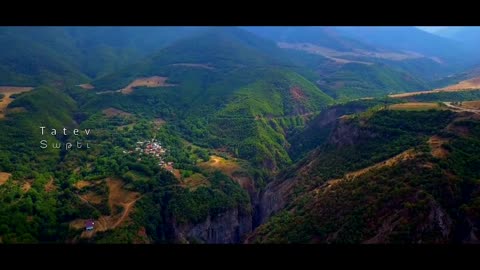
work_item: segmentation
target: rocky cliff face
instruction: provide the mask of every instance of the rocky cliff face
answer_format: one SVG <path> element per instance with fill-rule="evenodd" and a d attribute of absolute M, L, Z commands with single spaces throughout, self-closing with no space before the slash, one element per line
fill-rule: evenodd
<path fill-rule="evenodd" d="M 270 216 L 283 209 L 289 200 L 289 197 L 293 192 L 295 185 L 304 179 L 309 177 L 311 169 L 314 169 L 316 158 L 321 154 L 321 150 L 318 149 L 313 151 L 301 162 L 297 166 L 291 170 L 295 172 L 293 175 L 289 175 L 288 172 L 278 176 L 275 180 L 269 183 L 265 189 L 260 195 L 256 219 L 258 221 L 256 225 L 264 223 Z M 354 144 L 360 138 L 371 138 L 375 135 L 361 129 L 357 123 L 347 120 L 335 118 L 338 114 L 337 110 L 332 110 L 330 117 L 322 118 L 321 121 L 325 121 L 329 123 L 335 119 L 336 121 L 333 125 L 331 134 L 327 137 L 327 142 L 338 147 L 342 147 Z"/>
<path fill-rule="evenodd" d="M 377 135 L 366 129 L 362 129 L 359 123 L 354 122 L 347 119 L 340 119 L 338 124 L 335 127 L 328 140 L 328 144 L 334 145 L 338 147 L 342 147 L 355 145 L 365 140 L 369 140 L 374 139 Z"/>
<path fill-rule="evenodd" d="M 265 222 L 272 215 L 284 208 L 288 199 L 288 197 L 291 193 L 291 189 L 294 185 L 296 181 L 295 177 L 281 182 L 277 181 L 272 182 L 267 186 L 265 190 L 260 196 L 259 203 L 257 207 L 256 206 L 257 211 L 256 222 L 256 226 L 260 225 Z"/>
<path fill-rule="evenodd" d="M 296 186 L 303 181 L 309 180 L 313 177 L 311 172 L 315 170 L 318 165 L 318 157 L 323 154 L 321 146 L 315 150 L 311 151 L 308 156 L 298 163 L 295 167 L 288 170 L 277 176 L 277 179 L 269 183 L 263 192 L 259 196 L 254 226 L 256 227 L 267 221 L 268 218 L 286 207 L 289 202 Z M 333 108 L 330 113 L 326 112 L 324 117 L 319 119 L 323 123 L 316 123 L 320 125 L 326 124 L 330 125 L 331 130 L 328 136 L 324 139 L 324 143 L 340 148 L 354 145 L 362 142 L 365 140 L 373 140 L 378 135 L 365 128 L 357 121 L 346 118 L 338 118 L 339 111 Z"/>
<path fill-rule="evenodd" d="M 252 217 L 251 213 L 243 213 L 236 208 L 235 208 L 213 217 L 209 216 L 204 222 L 197 224 L 177 224 L 173 226 L 173 231 L 175 242 L 182 243 L 193 243 L 222 244 L 240 243 L 245 235 L 252 231 Z"/>

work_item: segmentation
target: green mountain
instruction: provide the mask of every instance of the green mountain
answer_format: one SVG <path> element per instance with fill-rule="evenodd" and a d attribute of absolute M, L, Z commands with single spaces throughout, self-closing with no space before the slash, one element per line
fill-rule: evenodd
<path fill-rule="evenodd" d="M 478 139 L 480 123 L 473 114 L 457 114 L 443 110 L 421 111 L 377 110 L 366 113 L 355 113 L 335 121 L 328 134 L 320 139 L 324 141 L 303 160 L 283 173 L 266 187 L 261 204 L 261 220 L 276 212 L 266 223 L 257 228 L 247 241 L 254 243 L 442 243 L 475 242 L 478 223 L 478 170 L 479 157 L 475 153 L 480 145 Z M 358 105 L 348 104 L 342 110 L 355 111 Z M 324 116 L 317 120 L 324 122 Z M 341 108 L 334 108 L 335 113 Z"/>
<path fill-rule="evenodd" d="M 35 41 L 27 35 L 20 35 L 15 28 L 0 28 L 0 35 L 1 44 L 0 52 L 0 84 L 5 85 L 15 85 L 34 86 L 45 83 L 63 83 L 61 82 L 73 83 L 88 79 L 79 69 L 79 65 L 73 62 L 71 57 L 63 52 L 69 50 L 58 50 L 48 44 L 43 44 Z M 49 33 L 53 36 L 57 36 L 56 33 Z M 58 35 L 59 40 L 63 37 Z"/>
<path fill-rule="evenodd" d="M 278 118 L 288 118 L 303 117 L 317 112 L 334 101 L 307 79 L 290 69 L 292 65 L 287 57 L 283 57 L 280 49 L 272 42 L 257 37 L 252 34 L 237 28 L 222 28 L 213 30 L 197 37 L 180 41 L 166 48 L 144 61 L 93 82 L 96 91 L 112 90 L 124 87 L 137 78 L 155 76 L 169 77 L 167 82 L 176 86 L 137 91 L 125 98 L 120 94 L 114 94 L 115 98 L 133 100 L 138 95 L 149 94 L 153 107 L 162 108 L 162 112 L 153 112 L 162 117 L 174 119 L 189 140 L 210 147 L 226 147 L 232 152 L 238 152 L 239 156 L 263 165 L 274 171 L 279 165 L 288 164 L 290 160 L 284 148 L 288 144 L 284 138 L 287 126 L 281 127 L 276 122 Z M 108 106 L 102 101 L 102 106 Z"/>
<path fill-rule="evenodd" d="M 2 45 L 0 55 L 0 85 L 22 85 L 35 86 L 46 83 L 53 84 L 63 83 L 67 85 L 86 82 L 91 78 L 95 78 L 115 71 L 142 58 L 142 57 L 159 49 L 174 41 L 193 34 L 202 29 L 193 27 L 178 28 L 166 27 L 27 27 L 0 27 L 0 40 Z"/>
<path fill-rule="evenodd" d="M 466 51 L 459 53 L 457 44 L 406 28 L 352 29 L 321 27 L 0 27 L 0 243 L 391 243 L 478 243 L 479 207 L 480 124 L 478 115 L 480 90 L 430 93 L 403 98 L 387 98 L 386 94 L 431 89 L 475 77 L 479 70 L 461 67 Z M 419 38 L 409 45 L 402 42 L 413 37 Z M 11 86 L 35 86 L 31 90 Z M 457 54 L 459 62 L 451 61 Z"/>
<path fill-rule="evenodd" d="M 338 99 L 347 99 L 367 97 L 375 97 L 384 96 L 391 93 L 396 93 L 407 92 L 424 89 L 429 89 L 428 83 L 407 73 L 390 68 L 383 64 L 366 65 L 355 63 L 350 63 L 344 65 L 337 70 L 321 79 L 319 86 L 325 89 L 329 94 Z"/>
<path fill-rule="evenodd" d="M 453 64 L 463 64 L 468 60 L 469 56 L 463 49 L 458 42 L 435 35 L 421 30 L 415 27 L 403 27 L 391 26 L 389 27 L 338 27 L 339 31 L 350 37 L 352 37 L 364 42 L 385 48 L 401 51 L 413 51 L 427 56 L 436 57 Z"/>
<path fill-rule="evenodd" d="M 0 120 L 0 127 L 3 133 L 0 139 L 0 170 L 2 177 L 0 188 L 0 234 L 2 243 L 44 243 L 87 242 L 92 240 L 81 235 L 84 224 L 83 220 L 92 219 L 123 221 L 119 217 L 125 209 L 111 197 L 121 191 L 120 199 L 126 199 L 133 194 L 142 193 L 142 201 L 135 205 L 135 211 L 127 225 L 117 229 L 115 224 L 107 221 L 104 225 L 109 228 L 107 232 L 99 231 L 93 240 L 100 243 L 130 243 L 134 241 L 169 243 L 181 241 L 181 237 L 171 231 L 186 230 L 183 226 L 193 226 L 221 214 L 226 215 L 236 213 L 235 218 L 242 220 L 247 231 L 251 230 L 249 198 L 245 191 L 229 177 L 219 172 L 204 171 L 194 165 L 198 159 L 186 146 L 174 129 L 167 127 L 160 129 L 150 121 L 135 117 L 112 117 L 100 111 L 95 113 L 84 111 L 70 95 L 75 96 L 72 89 L 58 90 L 46 87 L 40 87 L 16 96 L 5 119 Z M 196 186 L 180 185 L 172 173 L 160 169 L 156 160 L 145 158 L 143 162 L 132 155 L 125 155 L 121 150 L 132 148 L 139 139 L 157 137 L 169 151 L 166 157 L 174 163 L 177 169 L 186 170 L 183 174 L 186 179 L 193 174 L 207 182 Z M 208 242 L 238 242 L 244 231 L 232 228 L 232 234 L 205 239 Z M 139 230 L 147 231 L 150 241 L 136 235 Z M 130 120 L 132 130 L 123 130 L 118 127 Z M 195 153 L 208 160 L 208 154 L 197 148 Z M 90 149 L 76 149 L 79 141 L 85 147 L 90 143 Z M 88 183 L 85 189 L 79 188 L 78 183 Z M 3 182 L 4 172 L 12 172 Z M 89 202 L 90 195 L 100 199 Z M 53 128 L 59 131 L 55 136 L 51 134 Z M 74 128 L 81 130 L 79 135 L 74 134 Z M 82 226 L 80 230 L 73 225 L 78 223 Z M 41 148 L 44 139 L 47 148 Z M 116 190 L 112 184 L 120 184 Z M 88 129 L 90 134 L 81 132 Z M 43 125 L 45 133 L 40 132 Z M 69 142 L 73 148 L 67 148 Z M 63 128 L 67 129 L 65 137 Z"/>
<path fill-rule="evenodd" d="M 341 51 L 351 51 L 357 49 L 371 50 L 376 51 L 375 47 L 361 42 L 343 35 L 333 27 L 320 27 L 316 26 L 304 27 L 282 27 L 279 26 L 275 27 L 245 27 L 243 28 L 257 35 L 277 42 L 300 43 L 311 43 L 316 45 L 334 49 Z"/>
<path fill-rule="evenodd" d="M 319 87 L 335 98 L 344 99 L 386 95 L 391 92 L 406 92 L 430 88 L 430 82 L 442 78 L 453 71 L 450 66 L 443 63 L 432 57 L 423 55 L 416 50 L 406 51 L 395 48 L 387 47 L 381 42 L 364 42 L 355 35 L 350 33 L 347 28 L 337 27 L 245 27 L 248 31 L 277 42 L 278 45 L 297 67 L 297 71 L 317 82 Z M 369 28 L 361 29 L 366 32 Z"/>

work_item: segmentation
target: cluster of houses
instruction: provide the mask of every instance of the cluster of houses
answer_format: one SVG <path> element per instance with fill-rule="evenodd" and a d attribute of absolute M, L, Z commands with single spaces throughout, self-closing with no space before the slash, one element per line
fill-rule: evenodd
<path fill-rule="evenodd" d="M 159 161 L 158 165 L 163 168 L 171 172 L 173 172 L 173 162 L 166 162 L 163 157 L 167 150 L 166 148 L 162 147 L 161 143 L 155 139 L 151 139 L 153 140 L 139 141 L 136 143 L 136 147 L 134 151 L 124 151 L 125 154 L 136 152 L 140 154 L 141 155 L 143 154 L 152 156 L 157 159 Z M 141 160 L 140 156 L 137 160 Z"/>

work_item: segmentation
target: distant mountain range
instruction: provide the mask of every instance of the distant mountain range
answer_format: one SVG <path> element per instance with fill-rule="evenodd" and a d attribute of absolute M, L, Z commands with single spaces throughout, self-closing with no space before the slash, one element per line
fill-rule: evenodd
<path fill-rule="evenodd" d="M 290 63 L 295 70 L 315 81 L 326 82 L 331 78 L 343 77 L 344 70 L 352 70 L 356 64 L 363 65 L 361 69 L 372 70 L 382 70 L 399 78 L 410 77 L 418 83 L 410 84 L 411 79 L 404 80 L 402 87 L 394 87 L 388 91 L 410 91 L 428 88 L 432 82 L 448 75 L 466 70 L 477 62 L 475 54 L 470 53 L 472 48 L 466 50 L 464 44 L 475 44 L 475 28 L 443 29 L 445 38 L 411 27 L 245 27 L 242 28 L 255 35 L 250 37 L 239 37 L 225 35 L 219 42 L 232 45 L 232 51 L 239 44 L 245 45 L 244 52 L 229 52 L 248 56 L 247 50 L 256 50 L 261 51 L 262 56 L 257 55 L 241 61 L 257 62 L 266 57 L 284 64 Z M 183 39 L 189 40 L 210 30 L 219 31 L 222 27 L 1 27 L 0 31 L 0 39 L 3 45 L 0 55 L 0 84 L 23 85 L 36 85 L 46 83 L 79 83 L 110 76 L 128 66 L 150 61 L 158 55 L 160 50 L 167 46 L 177 44 L 169 49 L 172 55 L 182 50 L 182 43 L 175 43 Z M 345 90 L 338 89 L 337 78 L 333 84 L 319 84 L 336 97 L 350 96 L 351 88 L 358 83 L 344 78 Z M 385 90 L 380 82 L 387 77 L 378 75 L 366 77 L 362 83 L 377 89 L 379 93 Z M 182 61 L 193 62 L 197 60 L 205 62 L 210 57 L 222 57 L 214 53 L 202 55 L 198 48 L 197 59 L 193 58 L 194 52 L 186 56 Z M 370 95 L 371 91 L 364 92 L 359 87 L 356 96 Z M 279 47 L 267 46 L 268 42 L 274 42 Z"/>

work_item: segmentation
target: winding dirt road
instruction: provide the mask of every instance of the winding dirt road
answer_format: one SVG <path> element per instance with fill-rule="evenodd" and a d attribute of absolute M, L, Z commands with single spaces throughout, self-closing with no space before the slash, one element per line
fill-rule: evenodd
<path fill-rule="evenodd" d="M 446 106 L 455 110 L 461 111 L 470 112 L 478 114 L 480 114 L 480 110 L 476 109 L 473 109 L 461 107 L 452 105 L 452 103 L 450 102 L 444 102 L 442 103 L 446 105 Z"/>

